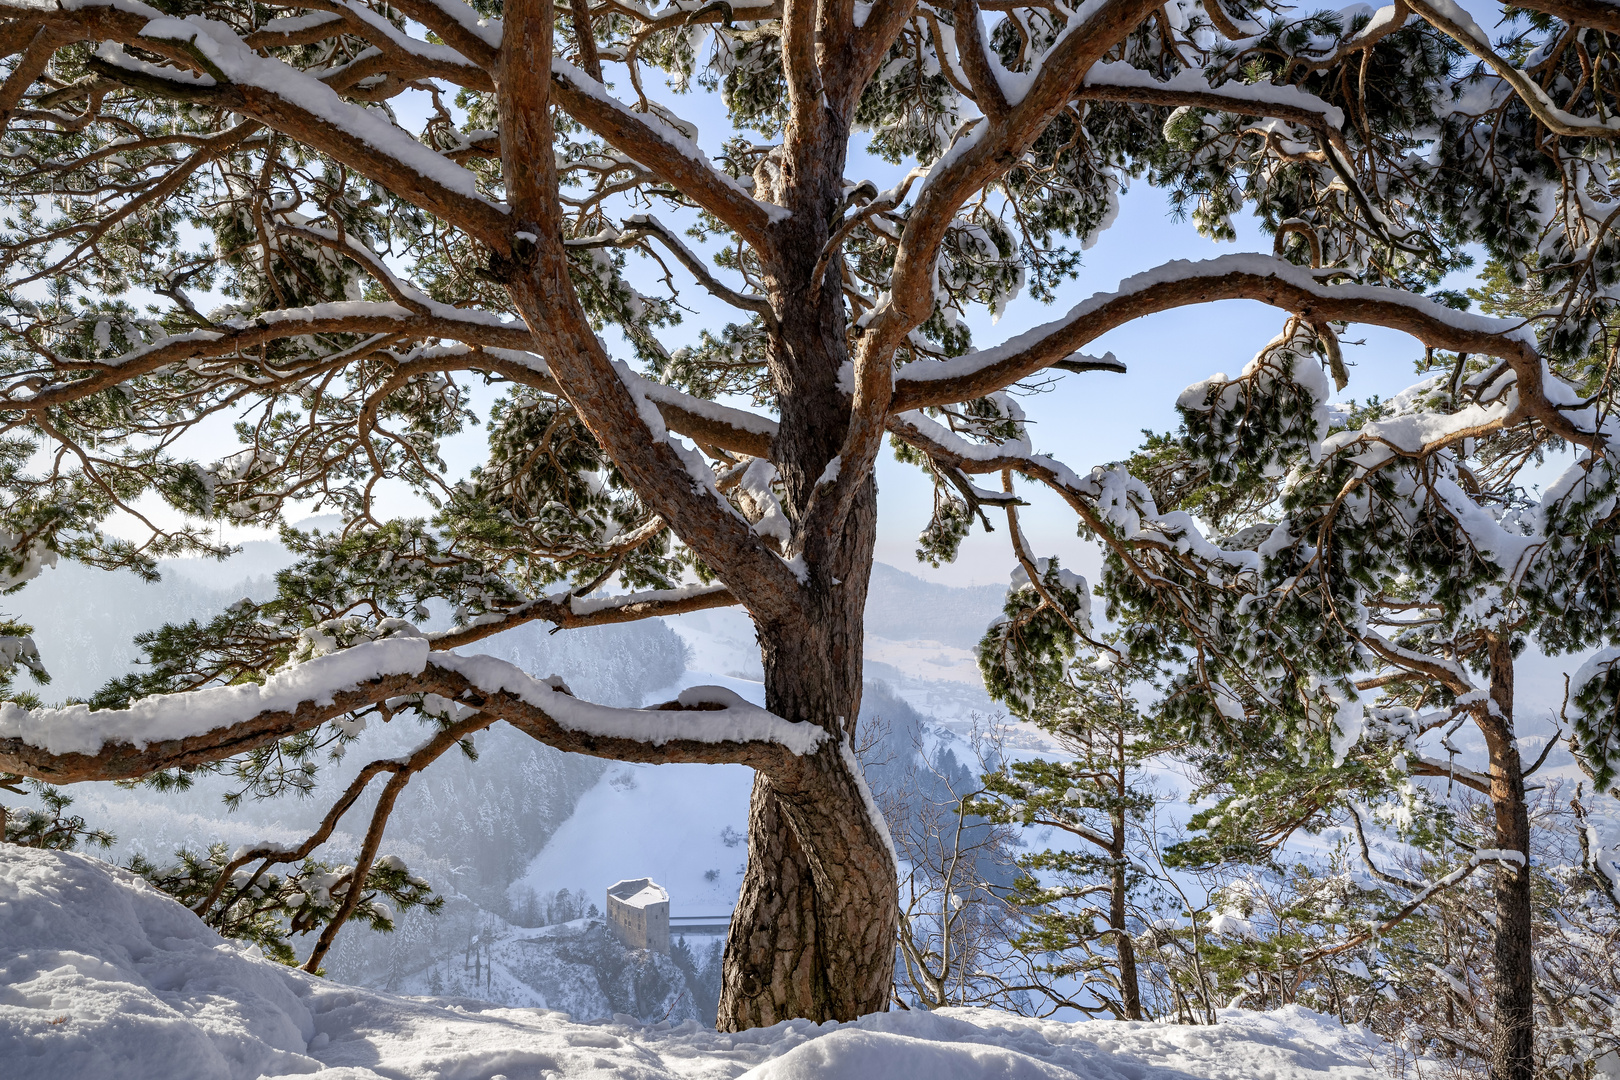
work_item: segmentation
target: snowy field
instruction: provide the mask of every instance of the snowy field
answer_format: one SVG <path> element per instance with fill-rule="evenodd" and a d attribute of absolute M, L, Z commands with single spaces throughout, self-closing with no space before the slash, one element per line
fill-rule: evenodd
<path fill-rule="evenodd" d="M 564 1014 L 538 1009 L 499 1008 L 463 999 L 408 998 L 336 984 L 287 969 L 215 935 L 183 907 L 127 873 L 85 856 L 7 847 L 0 856 L 0 1058 L 6 1080 L 248 1080 L 313 1074 L 325 1080 L 371 1080 L 378 1077 L 447 1080 L 648 1080 L 674 1078 L 785 1080 L 964 1080 L 986 1077 L 1039 1080 L 1367 1080 L 1388 1075 L 1389 1049 L 1374 1038 L 1301 1008 L 1262 1014 L 1228 1010 L 1218 1026 L 1036 1021 L 981 1009 L 879 1014 L 846 1025 L 792 1022 L 732 1036 L 700 1029 L 696 1024 L 574 1023 Z"/>

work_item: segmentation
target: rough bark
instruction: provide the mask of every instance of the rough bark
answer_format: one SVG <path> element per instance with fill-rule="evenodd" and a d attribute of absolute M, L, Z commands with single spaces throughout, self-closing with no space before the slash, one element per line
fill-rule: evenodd
<path fill-rule="evenodd" d="M 1522 864 L 1504 860 L 1496 865 L 1494 890 L 1496 918 L 1494 1016 L 1490 1062 L 1491 1080 L 1532 1080 L 1534 1073 L 1533 1044 L 1534 1032 L 1532 918 L 1529 866 L 1529 825 L 1522 764 L 1513 731 L 1514 660 L 1510 641 L 1494 637 L 1489 644 L 1491 684 L 1489 705 L 1478 720 L 1488 746 L 1496 847 L 1505 852 L 1516 852 L 1523 856 Z"/>
<path fill-rule="evenodd" d="M 876 487 L 868 475 L 835 536 L 802 530 L 806 579 L 800 609 L 784 620 L 755 615 L 765 668 L 766 707 L 787 720 L 817 724 L 836 738 L 823 752 L 805 760 L 795 776 L 757 777 L 752 799 L 748 864 L 726 951 L 719 1027 L 732 1031 L 798 1017 L 845 1020 L 886 1008 L 892 983 L 898 898 L 897 870 L 880 825 L 871 818 L 850 753 L 841 748 L 853 733 L 860 704 L 864 609 L 876 532 Z M 848 358 L 845 310 L 836 270 L 815 271 L 841 207 L 846 126 L 831 109 L 797 110 L 771 179 L 775 201 L 795 212 L 778 226 L 763 270 L 773 315 L 767 320 L 770 371 L 782 412 L 772 449 L 788 517 L 801 525 L 850 424 L 850 398 L 839 386 L 839 371 Z"/>
<path fill-rule="evenodd" d="M 898 896 L 897 870 L 879 823 L 873 821 L 845 743 L 853 731 L 861 697 L 862 620 L 876 528 L 875 484 L 869 481 L 846 522 L 838 557 L 824 565 L 828 577 L 811 583 L 805 617 L 788 625 L 759 623 L 768 709 L 789 720 L 818 724 L 835 737 L 821 753 L 802 760 L 794 773 L 757 778 L 752 800 L 748 865 L 726 952 L 719 1026 L 732 1031 L 798 1017 L 845 1020 L 886 1008 L 893 972 Z"/>
<path fill-rule="evenodd" d="M 796 1018 L 847 1020 L 886 1008 L 892 981 L 897 915 L 896 866 L 878 822 L 870 817 L 846 749 L 830 747 L 801 760 L 800 774 L 786 781 L 758 774 L 751 804 L 748 866 L 726 948 L 718 1026 L 723 1030 L 740 1030 Z"/>

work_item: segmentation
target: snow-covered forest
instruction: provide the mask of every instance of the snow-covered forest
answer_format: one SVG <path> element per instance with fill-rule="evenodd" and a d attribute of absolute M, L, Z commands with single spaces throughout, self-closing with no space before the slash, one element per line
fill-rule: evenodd
<path fill-rule="evenodd" d="M 968 1076 L 1620 1078 L 1620 252 L 1613 147 L 1620 134 L 1620 12 L 1606 0 L 1409 0 L 1326 9 L 1265 0 L 0 0 L 0 1062 L 26 1076 Z"/>

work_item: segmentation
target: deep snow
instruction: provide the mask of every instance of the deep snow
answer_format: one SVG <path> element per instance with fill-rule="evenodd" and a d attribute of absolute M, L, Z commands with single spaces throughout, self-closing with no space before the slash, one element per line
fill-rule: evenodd
<path fill-rule="evenodd" d="M 637 1080 L 661 1078 L 820 1080 L 999 1078 L 1111 1080 L 1370 1080 L 1381 1075 L 1386 1047 L 1369 1035 L 1297 1007 L 1271 1013 L 1223 1012 L 1219 1026 L 1039 1021 L 986 1010 L 881 1013 L 844 1025 L 795 1021 L 735 1035 L 702 1030 L 695 1024 L 645 1026 L 635 1022 L 575 1023 L 563 1014 L 540 1009 L 500 1008 L 464 999 L 409 998 L 340 985 L 282 967 L 214 934 L 180 905 L 133 876 L 87 856 L 10 847 L 0 848 L 0 1057 L 8 1080 L 231 1080 L 315 1074 L 326 1080 L 379 1078 Z"/>

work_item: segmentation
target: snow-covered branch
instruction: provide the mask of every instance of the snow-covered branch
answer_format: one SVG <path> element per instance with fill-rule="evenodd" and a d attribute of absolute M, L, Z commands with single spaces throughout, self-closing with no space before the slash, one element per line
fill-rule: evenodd
<path fill-rule="evenodd" d="M 1486 34 L 1469 13 L 1451 0 L 1403 0 L 1409 8 L 1489 66 L 1506 82 L 1541 123 L 1558 135 L 1577 138 L 1613 139 L 1620 135 L 1620 119 L 1612 118 L 1595 120 L 1574 115 L 1561 108 L 1531 75 L 1497 52 Z"/>
<path fill-rule="evenodd" d="M 1404 647 L 1367 628 L 1358 635 L 1367 646 L 1386 662 L 1400 669 L 1420 674 L 1438 682 L 1454 695 L 1478 695 L 1478 690 L 1468 672 L 1462 665 L 1448 658 L 1418 653 Z"/>
<path fill-rule="evenodd" d="M 372 111 L 345 100 L 321 79 L 279 60 L 261 56 L 224 24 L 198 15 L 177 19 L 133 0 L 90 0 L 47 14 L 36 6 L 14 3 L 0 4 L 0 14 L 28 22 L 44 21 L 67 40 L 102 41 L 89 65 L 101 75 L 152 95 L 215 105 L 254 119 L 315 148 L 492 244 L 503 244 L 509 227 L 503 207 L 482 196 L 474 175 Z M 166 57 L 172 66 L 157 65 L 137 58 L 119 46 L 134 46 Z"/>
<path fill-rule="evenodd" d="M 1239 254 L 1199 262 L 1175 261 L 1125 280 L 1116 292 L 1097 294 L 1075 306 L 1064 317 L 1035 328 L 998 347 L 944 361 L 911 363 L 895 375 L 891 411 L 899 412 L 969 400 L 1002 389 L 1068 357 L 1109 330 L 1149 314 L 1225 299 L 1257 300 L 1316 321 L 1357 322 L 1402 330 L 1429 347 L 1502 358 L 1518 377 L 1518 410 L 1539 420 L 1557 435 L 1585 445 L 1594 441 L 1560 408 L 1575 404 L 1560 392 L 1549 400 L 1544 366 L 1531 331 L 1522 320 L 1504 320 L 1460 312 L 1407 291 L 1371 286 L 1322 284 L 1319 273 L 1267 255 Z"/>
<path fill-rule="evenodd" d="M 612 708 L 577 700 L 557 678 L 543 683 L 503 660 L 431 651 L 426 637 L 397 635 L 290 665 L 258 684 L 246 683 L 144 698 L 125 709 L 93 711 L 87 706 L 29 709 L 10 702 L 0 704 L 0 769 L 59 783 L 141 777 L 160 770 L 217 761 L 258 748 L 368 706 L 434 695 L 462 715 L 477 711 L 505 720 L 558 749 L 623 760 L 737 762 L 763 769 L 786 768 L 786 757 L 814 753 L 830 736 L 818 726 L 785 721 L 719 687 L 696 687 L 684 691 L 675 701 L 645 709 Z"/>
<path fill-rule="evenodd" d="M 93 711 L 87 705 L 29 709 L 12 702 L 0 703 L 0 768 L 56 783 L 137 778 L 160 770 L 215 761 L 260 747 L 379 701 L 409 693 L 428 659 L 428 643 L 418 637 L 376 642 L 318 658 L 271 675 L 262 684 L 246 683 L 142 699 L 126 709 Z"/>
<path fill-rule="evenodd" d="M 805 534 L 823 547 L 832 545 L 879 449 L 894 394 L 893 357 L 908 335 L 933 312 L 934 285 L 940 249 L 960 207 L 980 189 L 1019 160 L 1070 100 L 1084 73 L 1129 33 L 1154 6 L 1149 0 L 1101 0 L 1080 10 L 1068 23 L 1031 73 L 1008 76 L 1001 88 L 1009 107 L 999 115 L 965 125 L 949 149 L 933 163 L 898 241 L 887 300 L 873 312 L 855 356 L 852 417 L 839 456 L 843 471 L 832 483 L 817 487 L 806 513 Z"/>
<path fill-rule="evenodd" d="M 831 737 L 823 729 L 809 724 L 791 723 L 749 703 L 725 688 L 706 686 L 687 688 L 673 701 L 643 709 L 612 708 L 575 699 L 559 679 L 538 680 L 513 665 L 493 657 L 435 653 L 428 668 L 453 674 L 466 685 L 448 698 L 497 715 L 544 742 L 561 749 L 615 759 L 656 762 L 681 761 L 741 762 L 766 769 L 784 754 L 801 755 L 813 753 Z"/>
<path fill-rule="evenodd" d="M 1122 61 L 1092 65 L 1075 97 L 1080 100 L 1137 102 L 1175 107 L 1192 106 L 1237 115 L 1273 117 L 1333 136 L 1344 123 L 1343 110 L 1298 87 L 1267 82 L 1248 84 L 1234 80 L 1213 88 L 1201 72 L 1187 69 L 1167 80 L 1158 80 L 1150 73 Z"/>
<path fill-rule="evenodd" d="M 564 59 L 552 59 L 552 96 L 568 114 L 678 189 L 737 232 L 750 245 L 763 248 L 770 225 L 785 211 L 757 200 L 739 182 L 715 167 L 688 134 L 652 114 L 635 112 L 612 96 L 603 85 Z"/>
<path fill-rule="evenodd" d="M 485 18 L 462 0 L 393 0 L 390 5 L 435 34 L 448 45 L 484 68 L 489 69 L 495 65 L 502 36 L 502 25 L 499 19 Z"/>

